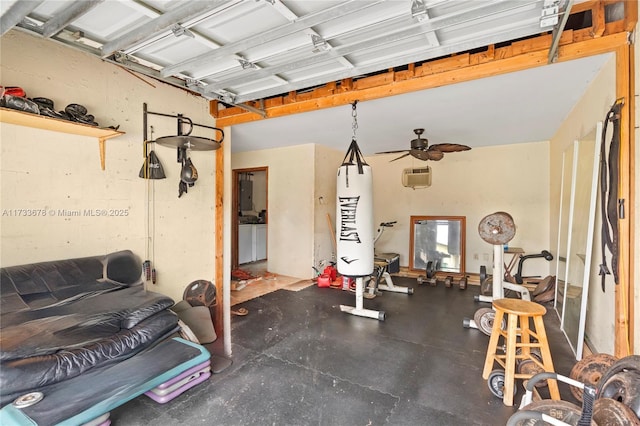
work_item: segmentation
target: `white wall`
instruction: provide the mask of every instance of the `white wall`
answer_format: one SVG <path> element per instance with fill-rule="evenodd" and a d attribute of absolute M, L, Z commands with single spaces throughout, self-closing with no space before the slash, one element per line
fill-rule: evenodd
<path fill-rule="evenodd" d="M 21 32 L 11 31 L 0 38 L 2 57 L 0 66 L 2 86 L 22 86 L 30 97 L 40 96 L 52 98 L 58 111 L 70 103 L 84 104 L 102 126 L 119 125 L 126 135 L 107 141 L 105 171 L 100 170 L 98 143 L 95 139 L 6 124 L 0 128 L 2 158 L 0 163 L 1 207 L 3 213 L 18 209 L 46 209 L 46 217 L 28 217 L 2 216 L 0 266 L 6 266 L 41 261 L 104 254 L 119 249 L 131 249 L 142 259 L 153 257 L 158 279 L 153 289 L 179 300 L 186 285 L 196 279 L 214 279 L 214 152 L 193 152 L 191 157 L 199 173 L 198 182 L 182 198 L 178 199 L 179 166 L 174 149 L 155 147 L 168 179 L 149 182 L 155 196 L 155 229 L 150 235 L 156 252 L 147 253 L 147 224 L 146 181 L 138 177 L 142 162 L 142 108 L 145 101 L 150 110 L 170 114 L 182 113 L 198 124 L 214 125 L 206 100 L 144 76 L 147 83 L 116 66 L 101 61 L 90 55 Z M 115 209 L 125 211 L 127 215 L 118 217 L 62 216 L 60 210 Z M 155 127 L 154 137 L 176 134 L 176 120 L 150 116 L 149 123 Z M 202 130 L 194 130 L 194 134 L 203 135 Z"/>
<path fill-rule="evenodd" d="M 562 154 L 568 146 L 590 132 L 595 126 L 597 121 L 603 121 L 606 113 L 615 100 L 615 60 L 612 56 L 571 112 L 552 139 L 550 144 L 551 160 L 551 210 L 551 221 L 550 239 L 556 244 L 558 232 L 558 218 L 560 195 L 562 160 Z M 600 278 L 598 274 L 598 266 L 601 262 L 600 247 L 600 228 L 602 221 L 600 214 L 600 199 L 596 208 L 596 215 L 594 239 L 587 312 L 586 331 L 586 337 L 593 351 L 614 354 L 614 286 L 611 276 L 607 277 L 607 291 L 603 294 L 600 284 Z"/>
<path fill-rule="evenodd" d="M 314 263 L 317 268 L 322 261 L 336 261 L 336 256 L 334 245 L 336 218 L 336 189 L 337 171 L 342 162 L 345 153 L 340 151 L 320 145 L 315 145 L 315 192 L 314 203 L 315 207 L 314 216 Z M 330 229 L 327 215 L 329 214 L 331 225 Z M 334 236 L 331 235 L 331 228 L 334 232 Z"/>
<path fill-rule="evenodd" d="M 239 169 L 257 167 L 268 167 L 268 203 L 269 207 L 268 218 L 268 270 L 274 273 L 301 278 L 310 278 L 312 274 L 313 257 L 314 201 L 314 145 L 308 144 L 291 147 L 238 153 L 233 154 L 231 160 L 231 169 Z"/>
<path fill-rule="evenodd" d="M 445 154 L 444 160 L 425 162 L 411 158 L 389 162 L 395 155 L 378 155 L 365 158 L 372 168 L 374 189 L 374 218 L 376 224 L 385 221 L 398 221 L 397 225 L 387 230 L 375 248 L 381 252 L 395 252 L 400 254 L 400 263 L 404 266 L 409 266 L 410 216 L 424 215 L 466 216 L 466 272 L 478 274 L 481 264 L 491 271 L 493 247 L 479 237 L 477 230 L 478 224 L 484 216 L 499 211 L 505 211 L 512 215 L 517 226 L 516 235 L 509 245 L 513 247 L 522 247 L 526 253 L 537 253 L 545 249 L 555 251 L 548 236 L 549 228 L 548 212 L 549 206 L 548 142 L 530 143 L 478 148 L 463 152 Z M 405 188 L 401 184 L 402 169 L 409 167 L 421 167 L 428 164 L 432 169 L 432 186 L 424 189 Z M 537 275 L 545 276 L 549 274 L 549 262 L 542 259 L 535 259 L 525 262 L 523 272 L 524 276 Z"/>

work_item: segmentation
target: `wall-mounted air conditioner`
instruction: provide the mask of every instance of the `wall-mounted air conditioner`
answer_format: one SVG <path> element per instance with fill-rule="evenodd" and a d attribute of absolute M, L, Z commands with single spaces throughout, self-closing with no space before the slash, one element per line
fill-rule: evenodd
<path fill-rule="evenodd" d="M 431 186 L 431 168 L 428 166 L 420 168 L 407 168 L 403 170 L 402 177 L 402 183 L 404 187 L 419 188 L 427 187 Z"/>

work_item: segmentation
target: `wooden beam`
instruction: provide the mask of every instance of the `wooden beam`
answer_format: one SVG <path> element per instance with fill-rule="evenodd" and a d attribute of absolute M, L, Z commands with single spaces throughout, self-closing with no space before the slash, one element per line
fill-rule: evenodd
<path fill-rule="evenodd" d="M 219 101 L 217 100 L 211 100 L 210 103 L 210 115 L 215 118 L 218 118 Z"/>
<path fill-rule="evenodd" d="M 635 30 L 636 25 L 638 21 L 638 1 L 632 0 L 630 1 L 625 1 L 624 4 L 625 9 L 624 28 L 627 31 L 631 32 Z"/>
<path fill-rule="evenodd" d="M 635 74 L 636 70 L 636 61 L 634 48 L 630 45 L 629 50 L 629 92 L 630 103 L 629 108 L 629 158 L 630 164 L 628 180 L 629 182 L 629 199 L 627 211 L 630 226 L 629 233 L 630 238 L 629 245 L 629 285 L 630 289 L 629 298 L 629 316 L 630 326 L 629 331 L 630 351 L 631 355 L 636 353 L 635 342 L 636 331 L 635 324 L 635 301 L 636 287 L 634 283 L 638 282 L 638 273 L 634 259 L 638 259 L 638 253 L 635 252 L 636 240 L 638 237 L 638 230 L 635 225 L 637 212 L 629 206 L 636 205 L 638 190 L 636 177 L 638 172 L 637 165 L 635 161 L 637 153 L 636 151 L 638 142 L 636 138 L 638 134 L 636 119 L 637 113 L 636 109 L 638 105 L 634 100 L 636 96 Z"/>
<path fill-rule="evenodd" d="M 588 1 L 576 4 L 573 5 L 570 12 L 572 14 L 583 12 L 587 10 L 593 9 L 598 3 L 602 2 L 597 0 L 591 0 L 593 1 Z"/>
<path fill-rule="evenodd" d="M 620 125 L 620 145 L 618 191 L 619 200 L 624 200 L 625 208 L 625 215 L 620 217 L 618 221 L 619 238 L 618 243 L 618 283 L 615 287 L 615 328 L 614 355 L 619 358 L 625 357 L 631 354 L 631 342 L 630 327 L 631 313 L 629 309 L 631 304 L 630 299 L 633 293 L 629 267 L 632 261 L 630 257 L 631 244 L 630 223 L 632 204 L 632 198 L 630 192 L 630 175 L 632 160 L 630 156 L 631 146 L 630 112 L 635 102 L 634 96 L 630 93 L 631 83 L 630 67 L 631 45 L 620 46 L 616 51 L 616 97 L 625 101 L 624 105 L 621 110 Z"/>
<path fill-rule="evenodd" d="M 592 33 L 593 37 L 600 37 L 604 34 L 605 28 L 605 6 L 603 2 L 598 2 L 592 10 L 592 26 L 593 30 Z"/>
<path fill-rule="evenodd" d="M 429 69 L 437 68 L 437 72 L 426 75 L 424 70 L 420 70 L 424 65 L 416 68 L 416 78 L 381 83 L 382 78 L 374 76 L 380 84 L 372 87 L 359 88 L 360 80 L 354 82 L 352 91 L 347 89 L 344 80 L 339 91 L 331 95 L 302 100 L 277 106 L 266 107 L 267 117 L 271 118 L 349 104 L 356 100 L 364 101 L 438 87 L 522 70 L 547 65 L 547 53 L 552 39 L 547 35 L 542 35 L 546 43 L 541 43 L 535 40 L 528 42 L 529 46 L 539 50 L 527 51 L 511 56 L 507 53 L 501 54 L 504 48 L 495 50 L 495 59 L 487 61 L 485 52 L 472 55 L 459 55 L 441 60 L 449 64 L 451 68 L 443 69 L 439 66 L 440 60 L 429 62 Z M 558 62 L 577 59 L 608 52 L 614 52 L 616 48 L 627 44 L 627 33 L 623 32 L 582 41 L 562 43 L 558 50 Z M 220 111 L 216 126 L 224 127 L 263 119 L 259 115 L 238 109 Z M 483 55 L 484 62 L 471 59 L 475 55 Z M 519 46 L 518 50 L 527 49 Z M 303 97 L 298 93 L 298 99 Z"/>
<path fill-rule="evenodd" d="M 224 268 L 224 212 L 223 208 L 224 186 L 224 154 L 225 144 L 221 144 L 220 148 L 216 150 L 215 159 L 215 214 L 214 257 L 214 271 L 217 300 L 217 306 L 214 317 L 214 326 L 217 336 L 223 336 L 223 300 Z M 210 102 L 210 114 L 214 117 L 213 107 L 217 108 L 217 103 L 214 105 Z"/>

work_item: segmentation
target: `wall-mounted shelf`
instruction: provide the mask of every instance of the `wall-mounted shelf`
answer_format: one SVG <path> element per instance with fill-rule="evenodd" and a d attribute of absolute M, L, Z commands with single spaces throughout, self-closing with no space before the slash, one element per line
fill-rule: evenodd
<path fill-rule="evenodd" d="M 125 134 L 124 132 L 106 128 L 101 128 L 94 126 L 34 114 L 0 107 L 0 122 L 41 129 L 65 133 L 98 138 L 99 145 L 101 169 L 105 171 L 105 141 Z"/>

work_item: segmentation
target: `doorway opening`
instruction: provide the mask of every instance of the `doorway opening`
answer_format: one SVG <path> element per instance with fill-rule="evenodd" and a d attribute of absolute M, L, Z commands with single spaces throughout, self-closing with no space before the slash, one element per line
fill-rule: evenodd
<path fill-rule="evenodd" d="M 267 257 L 268 204 L 268 166 L 233 170 L 232 231 L 232 269 L 236 269 L 244 265 L 263 263 L 266 271 Z"/>

